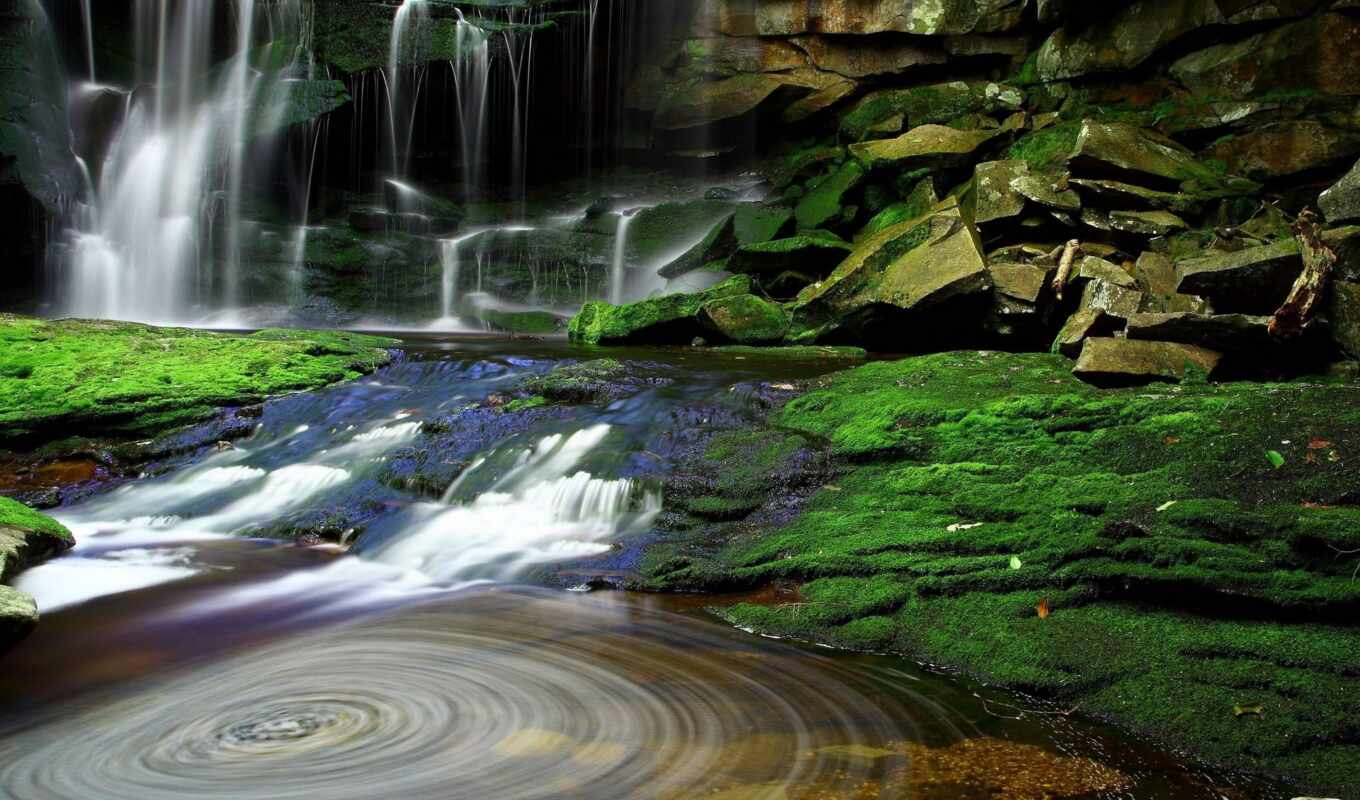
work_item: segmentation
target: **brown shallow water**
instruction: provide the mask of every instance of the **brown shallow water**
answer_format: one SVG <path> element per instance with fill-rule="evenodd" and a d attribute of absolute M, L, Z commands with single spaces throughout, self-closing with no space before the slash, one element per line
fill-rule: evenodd
<path fill-rule="evenodd" d="M 217 454 L 73 513 L 91 532 L 84 549 L 57 565 L 58 584 L 187 562 L 185 576 L 143 588 L 99 593 L 46 614 L 35 633 L 0 660 L 0 783 L 4 796 L 20 799 L 105 798 L 718 798 L 722 800 L 905 797 L 929 800 L 1078 798 L 1197 799 L 1288 798 L 1280 788 L 1185 761 L 1066 710 L 999 692 L 892 657 L 843 653 L 755 636 L 720 624 L 706 609 L 735 599 L 550 591 L 508 584 L 450 585 L 331 549 L 297 547 L 196 529 L 205 519 L 270 521 L 290 498 L 267 493 L 270 477 L 307 461 L 345 466 L 350 483 L 328 484 L 316 497 L 347 496 L 390 451 L 344 437 L 375 419 L 390 427 L 404 410 L 462 401 L 448 389 L 492 391 L 522 365 L 489 345 L 450 345 L 447 353 L 428 343 L 421 348 L 428 363 L 388 369 L 370 382 L 281 403 L 239 453 Z M 685 363 L 686 354 L 618 351 L 620 358 L 661 359 L 690 371 L 685 392 L 609 408 L 571 425 L 606 424 L 623 433 L 655 424 L 658 414 L 697 395 L 725 392 L 730 380 L 815 374 L 828 366 Z M 538 363 L 574 354 L 558 344 L 523 345 Z M 233 475 L 250 479 L 215 494 L 211 480 Z M 407 516 L 390 517 L 387 535 L 400 540 Z M 101 540 L 104 526 L 135 541 Z M 172 519 L 136 522 L 136 514 L 172 514 Z M 528 523 L 512 515 L 507 538 Z M 788 602 L 770 593 L 746 600 Z M 454 550 L 466 531 L 450 531 Z"/>

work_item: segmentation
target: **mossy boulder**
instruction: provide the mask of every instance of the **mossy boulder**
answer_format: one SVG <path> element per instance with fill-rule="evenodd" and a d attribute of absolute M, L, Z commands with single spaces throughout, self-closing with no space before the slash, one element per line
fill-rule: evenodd
<path fill-rule="evenodd" d="M 0 581 L 10 581 L 18 572 L 47 558 L 69 549 L 74 545 L 74 539 L 66 528 L 54 520 L 6 497 L 0 497 Z M 38 621 L 38 609 L 32 597 L 9 586 L 0 585 L 0 653 L 25 636 Z"/>
<path fill-rule="evenodd" d="M 860 141 L 884 130 L 885 123 L 896 120 L 895 129 L 886 132 L 891 136 L 901 131 L 903 126 L 914 127 L 929 124 L 941 124 L 968 114 L 1010 112 L 1020 109 L 1024 104 L 1024 93 L 1017 88 L 1001 84 L 953 81 L 944 83 L 900 89 L 886 89 L 872 92 L 859 101 L 841 117 L 841 136 L 853 142 Z"/>
<path fill-rule="evenodd" d="M 716 81 L 700 81 L 676 88 L 665 96 L 654 118 L 654 125 L 665 132 L 706 126 L 753 112 L 785 84 L 779 78 L 763 73 L 742 74 Z"/>
<path fill-rule="evenodd" d="M 857 243 L 848 258 L 826 279 L 801 291 L 792 309 L 807 327 L 801 335 L 814 340 L 862 325 L 874 327 L 888 319 L 923 311 L 963 296 L 983 292 L 989 288 L 985 257 L 975 228 L 966 221 L 956 200 L 946 200 L 933 213 L 889 227 Z"/>
<path fill-rule="evenodd" d="M 804 230 L 817 229 L 842 217 L 844 201 L 847 195 L 859 187 L 867 175 L 867 168 L 856 160 L 847 160 L 836 170 L 811 186 L 797 204 L 795 214 L 798 228 Z"/>
<path fill-rule="evenodd" d="M 777 342 L 784 338 L 790 328 L 790 317 L 780 305 L 750 294 L 746 294 L 712 300 L 707 303 L 699 310 L 700 323 L 723 339 L 740 344 L 764 344 Z"/>
<path fill-rule="evenodd" d="M 738 274 L 703 292 L 688 294 L 669 294 L 619 306 L 599 301 L 587 303 L 569 323 L 568 332 L 572 341 L 590 344 L 616 344 L 631 343 L 674 344 L 687 343 L 704 331 L 698 320 L 699 311 L 710 301 L 751 293 L 752 286 L 750 277 Z"/>
<path fill-rule="evenodd" d="M 1073 373 L 1084 380 L 1103 385 L 1135 385 L 1160 381 L 1181 381 L 1192 368 L 1204 375 L 1211 375 L 1221 362 L 1222 354 L 1198 346 L 1169 342 L 1097 337 L 1085 339 Z"/>
<path fill-rule="evenodd" d="M 967 161 L 977 149 L 997 136 L 995 130 L 961 130 L 945 126 L 932 124 L 918 127 L 896 138 L 861 143 L 849 146 L 850 154 L 870 169 L 888 167 L 904 170 L 957 166 Z"/>
<path fill-rule="evenodd" d="M 1222 188 L 1227 184 L 1224 176 L 1212 168 L 1199 162 L 1189 150 L 1175 141 L 1154 132 L 1125 124 L 1088 119 L 1083 122 L 1071 156 L 1073 173 L 1109 178 L 1114 177 L 1126 179 L 1129 183 L 1146 183 L 1151 180 L 1171 189 L 1190 188 L 1209 190 Z"/>
<path fill-rule="evenodd" d="M 852 250 L 851 246 L 839 237 L 827 231 L 808 231 L 791 237 L 747 245 L 738 248 L 727 261 L 726 268 L 731 272 L 763 277 L 771 277 L 790 270 L 818 276 L 826 275 L 846 258 Z"/>

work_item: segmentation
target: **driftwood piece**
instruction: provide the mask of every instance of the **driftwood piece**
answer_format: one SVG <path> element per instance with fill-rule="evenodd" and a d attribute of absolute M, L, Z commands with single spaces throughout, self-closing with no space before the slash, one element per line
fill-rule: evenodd
<path fill-rule="evenodd" d="M 1322 242 L 1317 214 L 1311 209 L 1305 209 L 1298 217 L 1293 228 L 1295 237 L 1299 244 L 1303 262 L 1303 270 L 1293 286 L 1287 298 L 1271 319 L 1269 330 L 1272 335 L 1283 338 L 1293 337 L 1301 334 L 1311 321 L 1316 307 L 1323 300 L 1337 258 L 1336 253 Z"/>
<path fill-rule="evenodd" d="M 1057 299 L 1062 301 L 1064 291 L 1072 270 L 1076 257 L 1081 249 L 1081 241 L 1073 239 L 1065 245 L 1059 265 L 1058 271 L 1052 282 L 1052 288 Z"/>

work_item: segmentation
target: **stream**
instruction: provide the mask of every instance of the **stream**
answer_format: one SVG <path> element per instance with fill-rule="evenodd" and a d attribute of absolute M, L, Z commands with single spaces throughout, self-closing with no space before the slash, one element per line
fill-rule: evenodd
<path fill-rule="evenodd" d="M 409 341 L 399 362 L 359 381 L 266 403 L 252 434 L 229 448 L 161 463 L 147 476 L 99 491 L 55 514 L 78 536 L 74 551 L 20 575 L 16 586 L 35 595 L 44 614 L 36 631 L 7 655 L 0 677 L 0 785 L 13 798 L 657 798 L 1233 798 L 1283 796 L 1249 778 L 1201 768 L 1083 717 L 895 657 L 845 653 L 752 635 L 724 625 L 707 609 L 744 598 L 666 597 L 594 590 L 554 565 L 596 558 L 626 573 L 637 542 L 655 536 L 669 454 L 712 415 L 737 413 L 748 386 L 809 377 L 836 366 L 675 351 L 611 350 L 609 356 L 637 363 L 646 388 L 606 405 L 537 408 L 525 413 L 464 411 L 568 360 L 598 357 L 563 344 L 432 337 Z M 337 531 L 338 544 L 300 545 L 267 537 L 296 529 Z M 460 419 L 435 457 L 441 464 L 419 463 L 430 429 Z M 409 489 L 413 471 L 450 477 L 442 493 Z"/>

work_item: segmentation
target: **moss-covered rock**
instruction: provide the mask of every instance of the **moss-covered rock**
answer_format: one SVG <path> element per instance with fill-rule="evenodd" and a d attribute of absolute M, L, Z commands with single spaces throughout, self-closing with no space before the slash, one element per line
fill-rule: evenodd
<path fill-rule="evenodd" d="M 392 340 L 352 333 L 269 330 L 249 335 L 220 334 L 200 330 L 160 328 L 131 323 L 65 320 L 52 322 L 0 314 L 0 443 L 36 442 L 75 435 L 147 435 L 211 417 L 222 406 L 255 403 L 271 395 L 319 387 L 337 381 L 351 379 L 389 362 Z"/>
<path fill-rule="evenodd" d="M 936 307 L 961 296 L 982 292 L 989 287 L 985 259 L 976 230 L 966 222 L 956 201 L 946 200 L 938 209 L 922 218 L 899 223 L 863 239 L 828 278 L 801 291 L 792 309 L 806 327 L 799 335 L 803 341 L 813 341 L 861 326 L 879 327 L 891 320 L 901 321 L 901 317 Z"/>
<path fill-rule="evenodd" d="M 787 238 L 746 245 L 737 249 L 727 261 L 726 268 L 731 272 L 766 277 L 772 277 L 784 271 L 793 270 L 813 275 L 825 275 L 844 260 L 851 251 L 851 246 L 837 236 L 827 231 L 808 231 Z"/>
<path fill-rule="evenodd" d="M 70 532 L 58 522 L 8 498 L 0 497 L 0 581 L 8 581 L 23 569 L 68 549 L 75 544 Z M 38 620 L 38 610 L 33 598 L 8 586 L 0 585 L 0 653 L 27 634 Z"/>
<path fill-rule="evenodd" d="M 1100 390 L 1077 381 L 1060 357 L 968 352 L 870 364 L 828 377 L 775 413 L 768 424 L 778 431 L 826 442 L 838 470 L 787 525 L 730 526 L 725 545 L 689 548 L 682 534 L 669 541 L 667 557 L 647 562 L 647 586 L 657 589 L 742 588 L 777 580 L 801 583 L 801 602 L 795 607 L 740 606 L 724 613 L 755 630 L 853 647 L 894 650 L 1115 720 L 1142 734 L 1230 766 L 1290 775 L 1318 794 L 1346 796 L 1356 791 L 1355 609 L 1360 600 L 1355 557 L 1336 553 L 1360 549 L 1360 515 L 1348 452 L 1360 446 L 1360 410 L 1352 401 L 1356 386 L 1335 384 L 1210 384 L 1201 380 L 1155 390 Z M 1260 715 L 1237 715 L 1234 706 L 1259 706 Z"/>
<path fill-rule="evenodd" d="M 962 130 L 940 125 L 922 125 L 896 138 L 862 143 L 850 146 L 850 154 L 871 168 L 892 167 L 902 170 L 922 168 L 939 168 L 961 164 L 983 144 L 995 138 L 997 132 L 990 130 Z"/>
<path fill-rule="evenodd" d="M 994 83 L 973 83 L 962 81 L 900 89 L 887 89 L 870 93 L 844 114 L 841 120 L 841 134 L 850 141 L 860 141 L 883 129 L 885 121 L 897 120 L 895 129 L 888 132 L 893 136 L 902 130 L 903 125 L 914 127 L 929 124 L 941 124 L 967 114 L 1007 112 L 1018 110 L 1024 103 L 1024 94 L 1017 88 Z"/>
<path fill-rule="evenodd" d="M 699 311 L 700 323 L 723 339 L 741 344 L 758 344 L 779 342 L 790 330 L 790 317 L 780 305 L 750 294 L 745 294 L 709 301 Z"/>
<path fill-rule="evenodd" d="M 749 276 L 737 275 L 703 292 L 691 294 L 671 294 L 619 306 L 599 301 L 587 303 L 569 323 L 568 333 L 572 341 L 591 344 L 654 343 L 687 343 L 704 332 L 697 318 L 700 310 L 711 301 L 750 293 L 752 286 Z"/>

